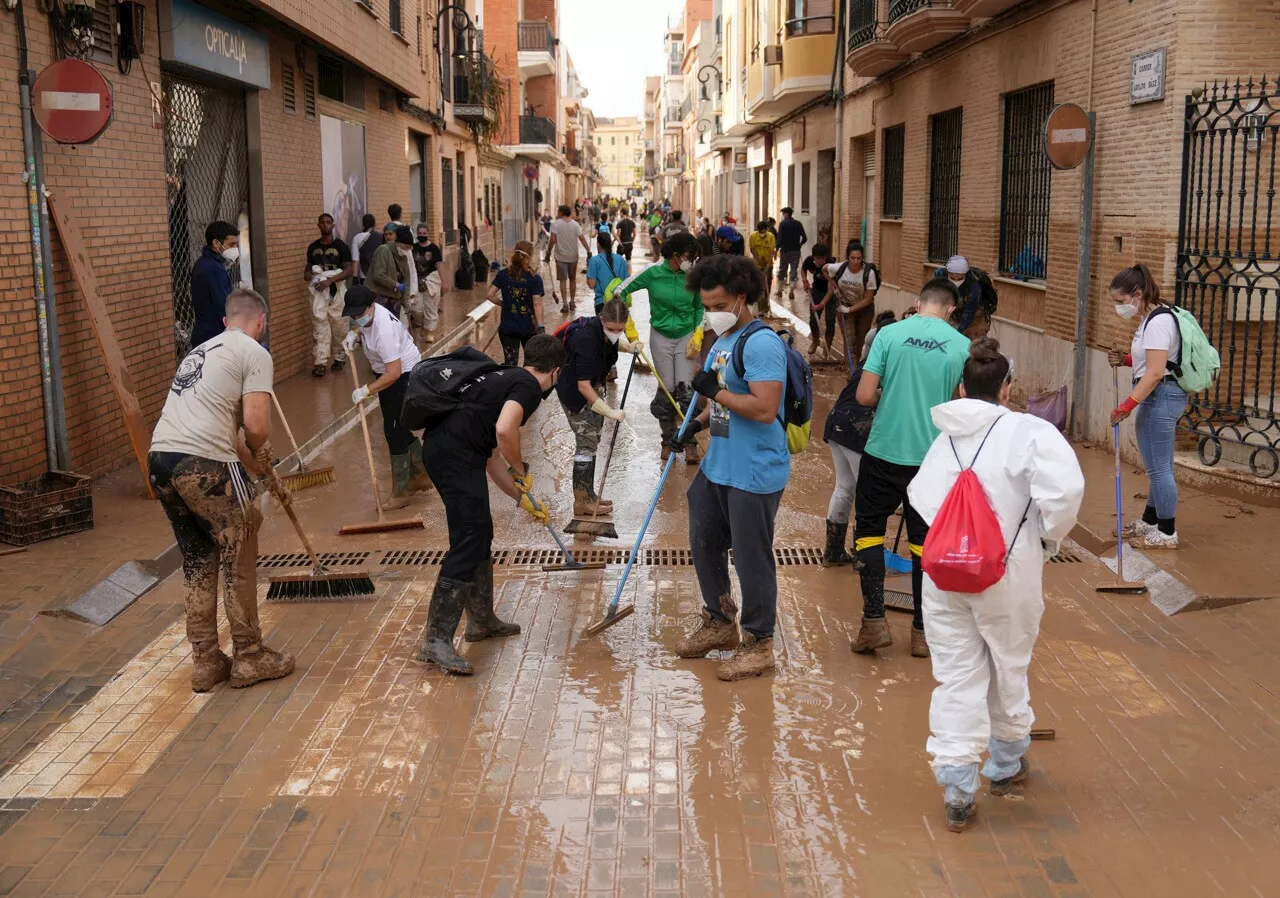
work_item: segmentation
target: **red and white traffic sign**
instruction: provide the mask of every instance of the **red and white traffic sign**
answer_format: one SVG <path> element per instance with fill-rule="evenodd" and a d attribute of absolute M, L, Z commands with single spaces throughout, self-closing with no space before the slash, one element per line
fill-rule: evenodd
<path fill-rule="evenodd" d="M 64 144 L 81 144 L 93 142 L 107 127 L 111 121 L 113 106 L 111 88 L 104 76 L 92 65 L 82 60 L 72 58 L 60 60 L 49 65 L 40 72 L 32 87 L 32 103 L 36 120 L 41 130 L 55 141 Z"/>

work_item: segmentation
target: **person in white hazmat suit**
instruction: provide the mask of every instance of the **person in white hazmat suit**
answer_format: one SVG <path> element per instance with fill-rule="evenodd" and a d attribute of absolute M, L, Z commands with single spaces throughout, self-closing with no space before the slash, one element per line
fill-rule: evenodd
<path fill-rule="evenodd" d="M 940 432 L 908 489 L 911 504 L 931 527 L 963 464 L 971 465 L 999 522 L 1009 552 L 1005 576 L 986 591 L 974 594 L 942 591 L 925 575 L 922 608 L 937 686 L 931 700 L 929 750 L 937 783 L 944 787 L 947 822 L 952 831 L 961 832 L 976 808 L 981 756 L 988 749 L 990 755 L 981 773 L 990 779 L 992 795 L 1005 795 L 1027 778 L 1030 769 L 1026 757 L 1034 716 L 1030 703 L 1028 669 L 1043 613 L 1042 568 L 1075 524 L 1084 489 L 1083 473 L 1068 441 L 1048 421 L 1006 409 L 1013 368 L 993 338 L 985 337 L 973 341 L 961 383 L 961 398 L 933 407 L 932 418 Z"/>

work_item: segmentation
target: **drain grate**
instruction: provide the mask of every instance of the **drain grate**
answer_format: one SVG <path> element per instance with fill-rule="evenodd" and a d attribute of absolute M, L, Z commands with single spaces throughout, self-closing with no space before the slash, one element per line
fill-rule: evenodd
<path fill-rule="evenodd" d="M 777 563 L 782 566 L 805 565 L 821 565 L 824 555 L 824 550 L 814 547 L 776 547 L 774 551 Z"/>
<path fill-rule="evenodd" d="M 258 556 L 256 564 L 257 568 L 268 570 L 295 567 L 309 567 L 311 564 L 309 556 L 305 553 L 278 553 Z M 318 557 L 323 565 L 329 568 L 354 567 L 364 565 L 373 553 L 369 551 L 350 551 L 346 552 L 332 552 L 318 553 Z"/>
<path fill-rule="evenodd" d="M 666 567 L 689 566 L 693 564 L 691 549 L 687 548 L 652 548 L 643 550 L 643 561 L 644 565 Z"/>
<path fill-rule="evenodd" d="M 445 549 L 431 549 L 429 550 L 393 550 L 386 552 L 380 562 L 381 566 L 425 566 L 440 565 L 446 553 Z"/>
<path fill-rule="evenodd" d="M 1066 564 L 1076 564 L 1083 563 L 1084 559 L 1071 553 L 1061 552 L 1058 555 L 1048 559 L 1049 563 Z"/>

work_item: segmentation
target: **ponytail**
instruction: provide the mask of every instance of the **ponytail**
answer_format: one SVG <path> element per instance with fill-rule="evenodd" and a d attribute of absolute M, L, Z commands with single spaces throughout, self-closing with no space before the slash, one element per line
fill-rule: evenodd
<path fill-rule="evenodd" d="M 527 271 L 532 271 L 531 263 L 533 250 L 532 244 L 528 241 L 517 241 L 513 249 L 508 270 L 509 278 L 518 279 Z"/>
<path fill-rule="evenodd" d="M 1151 308 L 1161 303 L 1159 286 L 1146 265 L 1139 263 L 1131 267 L 1124 269 L 1114 276 L 1109 289 L 1126 296 L 1140 294 L 1143 306 Z"/>

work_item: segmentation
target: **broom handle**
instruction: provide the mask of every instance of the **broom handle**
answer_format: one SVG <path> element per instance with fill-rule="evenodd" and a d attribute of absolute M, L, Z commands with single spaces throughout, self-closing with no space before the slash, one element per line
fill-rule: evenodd
<path fill-rule="evenodd" d="M 284 487 L 274 469 L 268 468 L 268 475 L 272 483 L 272 491 L 286 512 L 314 567 L 318 569 L 322 567 L 321 563 L 302 527 L 293 509 L 289 491 Z"/>
<path fill-rule="evenodd" d="M 600 505 L 610 468 L 613 453 L 618 433 L 622 422 L 616 422 L 612 433 L 601 478 L 600 486 L 597 492 L 597 501 L 593 513 L 593 517 L 598 517 Z M 635 358 L 633 354 L 633 360 L 628 372 L 619 406 L 619 411 L 624 408 L 635 366 Z"/>
<path fill-rule="evenodd" d="M 1124 581 L 1123 568 L 1123 527 L 1120 438 L 1120 429 L 1118 421 L 1113 427 L 1113 437 L 1115 457 L 1115 481 L 1117 532 L 1117 568 L 1116 573 L 1118 580 Z M 1115 407 L 1119 407 L 1118 368 L 1113 368 L 1113 390 L 1115 402 Z"/>
<path fill-rule="evenodd" d="M 280 417 L 282 424 L 297 457 L 300 468 L 305 469 L 305 463 L 296 440 L 278 399 L 273 390 L 271 393 L 273 403 L 278 416 Z"/>
<path fill-rule="evenodd" d="M 380 497 L 370 439 L 363 402 L 359 402 L 358 407 L 361 425 L 373 492 L 379 521 L 382 521 L 385 517 Z M 352 379 L 356 390 L 360 387 L 359 379 L 354 362 L 350 367 Z"/>

